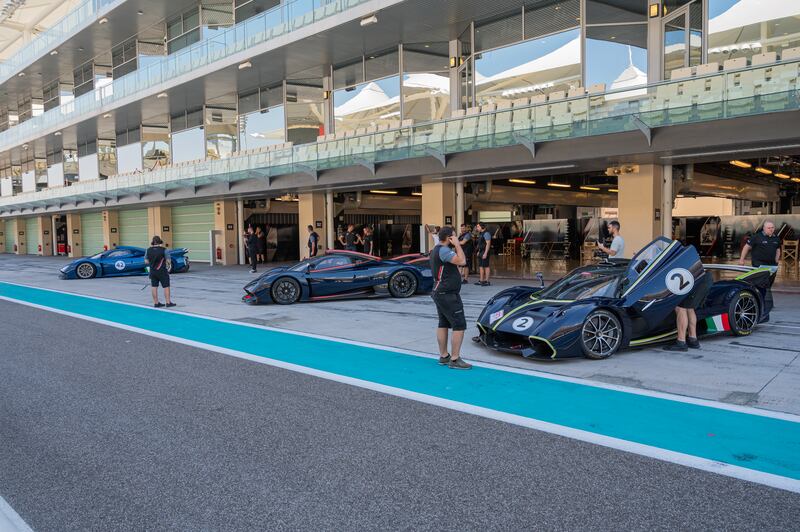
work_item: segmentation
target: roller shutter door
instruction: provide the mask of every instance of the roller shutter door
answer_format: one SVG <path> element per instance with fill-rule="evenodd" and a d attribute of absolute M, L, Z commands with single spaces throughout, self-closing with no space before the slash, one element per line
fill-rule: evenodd
<path fill-rule="evenodd" d="M 203 262 L 208 262 L 210 254 L 209 241 L 209 232 L 214 229 L 214 206 L 212 202 L 207 204 L 177 206 L 172 208 L 172 248 L 186 248 L 190 250 L 189 256 L 192 261 Z"/>
<path fill-rule="evenodd" d="M 120 233 L 119 238 L 119 244 L 123 246 L 131 246 L 147 248 L 150 240 L 148 237 L 148 212 L 146 208 L 139 210 L 124 210 L 119 212 L 118 217 L 119 229 Z"/>
<path fill-rule="evenodd" d="M 39 234 L 38 222 L 37 218 L 29 218 L 25 220 L 25 233 L 26 253 L 30 255 L 38 255 L 39 253 L 38 247 L 40 243 Z"/>
<path fill-rule="evenodd" d="M 5 224 L 4 236 L 5 242 L 5 253 L 14 253 L 14 248 L 17 220 L 7 220 Z"/>
<path fill-rule="evenodd" d="M 90 256 L 103 251 L 104 246 L 102 213 L 86 213 L 81 215 L 81 242 L 83 256 Z"/>

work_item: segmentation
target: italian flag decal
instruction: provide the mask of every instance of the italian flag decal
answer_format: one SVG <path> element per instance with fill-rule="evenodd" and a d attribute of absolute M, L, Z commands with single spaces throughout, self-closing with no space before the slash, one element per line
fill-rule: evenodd
<path fill-rule="evenodd" d="M 718 315 L 706 318 L 705 321 L 707 328 L 707 332 L 714 332 L 731 331 L 731 329 L 727 312 L 725 314 Z"/>

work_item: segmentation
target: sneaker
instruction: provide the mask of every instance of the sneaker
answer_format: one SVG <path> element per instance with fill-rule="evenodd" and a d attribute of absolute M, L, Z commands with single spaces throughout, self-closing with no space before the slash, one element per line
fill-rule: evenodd
<path fill-rule="evenodd" d="M 166 307 L 170 308 L 176 306 L 176 304 L 172 302 L 168 303 L 167 302 Z"/>
<path fill-rule="evenodd" d="M 470 282 L 466 279 L 462 279 L 462 284 L 467 284 Z"/>
<path fill-rule="evenodd" d="M 688 348 L 695 349 L 700 349 L 700 344 L 697 338 L 691 338 L 690 336 L 687 340 L 686 344 L 687 344 Z"/>
<path fill-rule="evenodd" d="M 161 308 L 166 306 L 164 304 L 159 302 L 159 303 L 154 304 L 155 309 L 156 308 Z"/>
<path fill-rule="evenodd" d="M 481 341 L 481 337 L 479 336 L 475 336 L 471 338 L 473 342 L 478 343 L 482 342 Z"/>
<path fill-rule="evenodd" d="M 482 286 L 483 284 L 483 282 L 481 281 L 477 281 L 479 282 L 475 282 L 474 285 L 478 286 Z"/>
<path fill-rule="evenodd" d="M 486 281 L 482 283 L 482 286 L 491 286 L 491 283 L 487 281 Z"/>
<path fill-rule="evenodd" d="M 466 370 L 471 369 L 472 365 L 466 362 L 460 357 L 455 359 L 451 359 L 448 364 L 449 369 L 461 369 Z"/>
<path fill-rule="evenodd" d="M 440 356 L 438 360 L 440 365 L 447 365 L 450 361 L 450 355 L 448 354 L 447 356 L 443 357 Z"/>
<path fill-rule="evenodd" d="M 257 273 L 257 270 L 253 269 L 252 270 L 251 268 L 250 273 Z"/>
<path fill-rule="evenodd" d="M 676 352 L 684 352 L 688 351 L 687 343 L 683 342 L 677 342 L 676 342 L 667 346 L 663 347 L 663 350 L 667 351 Z"/>

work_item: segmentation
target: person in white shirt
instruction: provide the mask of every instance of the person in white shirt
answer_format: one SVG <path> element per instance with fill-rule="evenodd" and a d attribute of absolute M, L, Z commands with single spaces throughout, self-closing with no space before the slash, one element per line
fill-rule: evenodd
<path fill-rule="evenodd" d="M 620 225 L 618 221 L 613 221 L 609 223 L 609 230 L 613 238 L 610 246 L 606 246 L 598 242 L 598 248 L 602 251 L 608 254 L 610 258 L 618 258 L 616 259 L 624 258 L 624 249 L 625 245 L 624 240 L 620 234 Z"/>

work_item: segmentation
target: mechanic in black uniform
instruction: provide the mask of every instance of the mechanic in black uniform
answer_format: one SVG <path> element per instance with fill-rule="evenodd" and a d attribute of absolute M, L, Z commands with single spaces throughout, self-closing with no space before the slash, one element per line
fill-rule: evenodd
<path fill-rule="evenodd" d="M 756 267 L 765 266 L 777 266 L 780 259 L 781 251 L 781 242 L 779 237 L 775 233 L 775 224 L 768 220 L 763 223 L 762 230 L 749 238 L 743 248 L 739 262 L 740 265 L 744 265 L 745 259 L 748 253 L 752 252 L 752 266 Z"/>
<path fill-rule="evenodd" d="M 257 261 L 258 239 L 254 232 L 252 224 L 250 225 L 244 235 L 245 244 L 251 268 L 250 273 L 257 273 Z"/>
<path fill-rule="evenodd" d="M 171 301 L 170 290 L 169 261 L 166 250 L 163 246 L 163 242 L 159 236 L 154 236 L 151 241 L 151 247 L 148 248 L 145 255 L 145 265 L 149 267 L 149 276 L 151 283 L 151 291 L 154 307 L 158 308 L 165 307 L 172 307 L 177 306 Z M 158 288 L 159 284 L 163 287 L 166 305 L 158 301 Z"/>
<path fill-rule="evenodd" d="M 473 236 L 470 229 L 466 224 L 461 224 L 460 229 L 460 233 L 458 238 L 465 255 L 466 261 L 465 266 L 461 267 L 462 275 L 462 283 L 466 285 L 469 281 L 469 275 L 472 264 L 472 257 L 474 250 L 474 245 Z"/>
<path fill-rule="evenodd" d="M 477 246 L 478 250 L 477 257 L 479 269 L 479 281 L 474 285 L 487 286 L 491 284 L 489 280 L 490 276 L 490 266 L 492 246 L 492 237 L 484 222 L 479 222 L 476 226 L 479 232 Z"/>
<path fill-rule="evenodd" d="M 370 255 L 375 255 L 374 242 L 374 237 L 372 228 L 368 226 L 363 228 L 364 235 L 361 240 L 363 244 L 363 253 Z"/>
<path fill-rule="evenodd" d="M 431 269 L 434 276 L 434 285 L 432 297 L 436 305 L 438 316 L 437 340 L 440 355 L 439 364 L 443 365 L 447 364 L 450 369 L 469 369 L 473 366 L 461 360 L 460 351 L 466 328 L 466 323 L 463 304 L 460 295 L 462 282 L 459 267 L 463 267 L 466 263 L 464 252 L 454 231 L 451 227 L 444 227 L 438 233 L 438 243 L 431 252 L 430 257 Z M 447 354 L 448 329 L 452 329 L 451 352 Z"/>
<path fill-rule="evenodd" d="M 308 242 L 307 244 L 309 253 L 308 257 L 314 257 L 318 254 L 319 236 L 314 230 L 314 228 L 311 224 L 307 226 L 308 234 Z"/>
<path fill-rule="evenodd" d="M 357 251 L 356 242 L 357 244 L 357 235 L 354 230 L 354 224 L 348 224 L 347 232 L 339 237 L 339 240 L 345 250 L 352 251 Z"/>
<path fill-rule="evenodd" d="M 663 348 L 665 351 L 682 352 L 686 352 L 689 348 L 696 349 L 700 349 L 700 344 L 698 340 L 696 331 L 697 321 L 696 309 L 702 305 L 713 283 L 711 272 L 704 271 L 702 275 L 696 280 L 693 288 L 680 304 L 676 308 L 676 321 L 677 337 L 676 342 Z"/>

